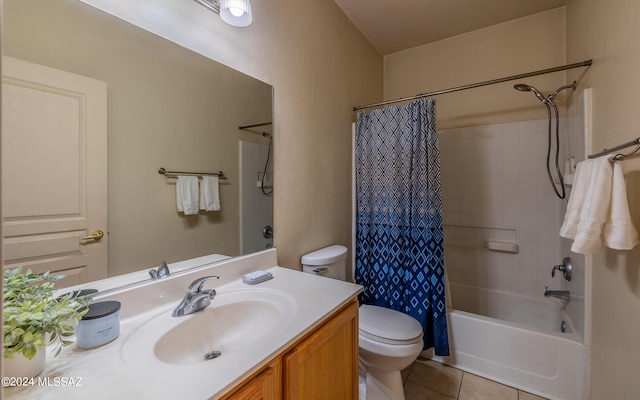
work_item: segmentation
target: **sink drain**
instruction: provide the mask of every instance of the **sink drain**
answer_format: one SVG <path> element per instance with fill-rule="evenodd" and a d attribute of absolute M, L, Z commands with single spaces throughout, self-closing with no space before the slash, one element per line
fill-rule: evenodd
<path fill-rule="evenodd" d="M 215 350 L 205 354 L 204 357 L 205 360 L 211 360 L 217 358 L 221 356 L 221 351 L 219 351 Z"/>
<path fill-rule="evenodd" d="M 566 332 L 566 321 L 563 320 L 561 323 L 561 332 Z"/>

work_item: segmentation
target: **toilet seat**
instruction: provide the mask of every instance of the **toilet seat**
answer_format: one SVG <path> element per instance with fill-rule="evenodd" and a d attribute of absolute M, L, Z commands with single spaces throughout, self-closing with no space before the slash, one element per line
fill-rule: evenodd
<path fill-rule="evenodd" d="M 362 305 L 359 309 L 359 334 L 372 340 L 383 343 L 397 345 L 402 345 L 415 343 L 421 341 L 423 336 L 422 327 L 419 322 L 410 316 L 397 311 L 377 306 L 367 305 Z"/>

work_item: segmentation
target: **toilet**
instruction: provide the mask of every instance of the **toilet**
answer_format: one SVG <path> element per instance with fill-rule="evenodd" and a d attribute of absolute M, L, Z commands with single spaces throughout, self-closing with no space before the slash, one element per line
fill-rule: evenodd
<path fill-rule="evenodd" d="M 415 361 L 423 348 L 422 327 L 419 322 L 410 316 L 394 310 L 372 305 L 361 305 L 359 309 L 359 348 L 360 400 L 405 400 L 401 375 L 401 371 Z M 346 280 L 346 264 L 347 250 L 345 246 L 333 245 L 302 256 L 303 271 L 324 277 L 342 280 Z"/>

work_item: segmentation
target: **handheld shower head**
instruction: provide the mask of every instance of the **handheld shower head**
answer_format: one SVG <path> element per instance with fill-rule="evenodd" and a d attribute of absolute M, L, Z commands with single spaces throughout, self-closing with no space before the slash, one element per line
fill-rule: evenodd
<path fill-rule="evenodd" d="M 558 108 L 553 99 L 562 91 L 569 88 L 576 89 L 577 84 L 575 81 L 571 84 L 560 87 L 546 98 L 538 90 L 532 86 L 524 84 L 518 84 L 514 85 L 514 88 L 519 91 L 532 91 L 536 96 L 546 107 L 548 114 L 549 121 L 546 166 L 550 182 L 556 194 L 559 198 L 564 199 L 566 194 L 563 177 L 558 163 L 560 143 L 559 136 L 559 115 Z M 552 173 L 549 165 L 551 157 L 552 137 L 552 107 L 556 117 L 555 138 L 555 163 L 556 175 L 555 179 Z M 560 193 L 556 187 L 556 178 L 557 178 L 562 189 Z"/>
<path fill-rule="evenodd" d="M 530 91 L 532 87 L 532 86 L 525 84 L 515 84 L 514 87 L 516 90 L 523 91 Z"/>
<path fill-rule="evenodd" d="M 534 93 L 535 95 L 541 102 L 546 103 L 546 100 L 544 96 L 534 87 L 529 85 L 523 84 L 517 84 L 513 86 L 516 90 L 523 91 L 530 91 Z"/>

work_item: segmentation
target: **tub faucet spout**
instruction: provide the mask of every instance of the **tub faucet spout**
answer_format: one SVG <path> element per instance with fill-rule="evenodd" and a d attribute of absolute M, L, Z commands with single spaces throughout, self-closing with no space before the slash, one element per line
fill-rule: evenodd
<path fill-rule="evenodd" d="M 570 293 L 569 291 L 561 290 L 545 290 L 544 295 L 546 297 L 553 297 L 566 301 L 570 301 Z"/>

